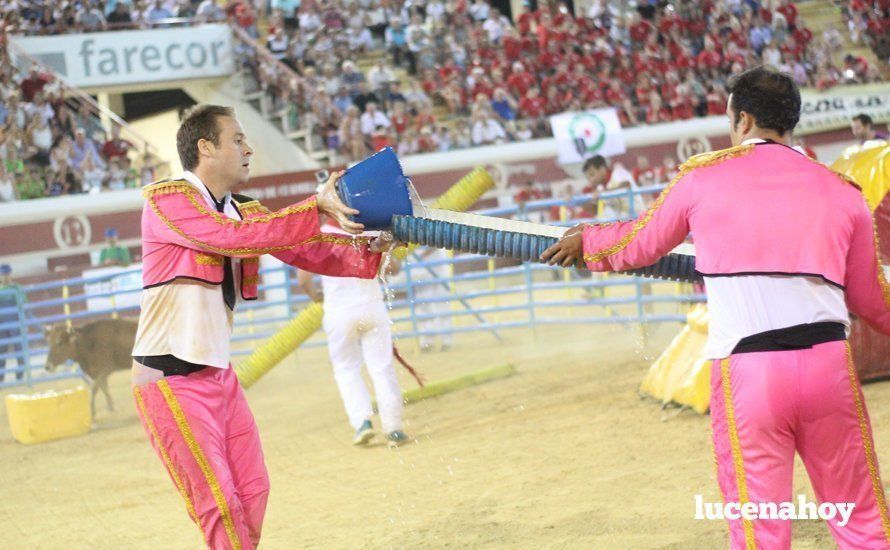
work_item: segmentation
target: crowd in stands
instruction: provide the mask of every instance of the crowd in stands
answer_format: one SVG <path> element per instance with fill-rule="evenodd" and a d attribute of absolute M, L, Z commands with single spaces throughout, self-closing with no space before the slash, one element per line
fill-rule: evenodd
<path fill-rule="evenodd" d="M 393 146 L 400 155 L 443 151 L 550 136 L 548 116 L 565 111 L 614 106 L 624 127 L 724 114 L 726 78 L 750 66 L 767 63 L 791 74 L 800 85 L 826 88 L 839 84 L 879 80 L 881 72 L 859 56 L 848 56 L 841 67 L 831 60 L 841 43 L 837 30 L 814 37 L 790 0 L 698 0 L 689 2 L 641 1 L 629 4 L 595 0 L 577 17 L 557 0 L 540 0 L 536 9 L 510 20 L 486 0 L 117 0 L 54 3 L 47 0 L 0 0 L 0 5 L 14 3 L 19 9 L 2 11 L 2 30 L 41 33 L 98 30 L 169 23 L 169 18 L 194 18 L 201 21 L 226 21 L 244 32 L 235 52 L 251 83 L 286 120 L 288 129 L 305 131 L 312 150 L 326 150 L 331 164 L 361 159 L 383 146 Z M 850 0 L 850 20 L 865 21 L 861 39 L 877 45 L 886 33 L 887 0 Z M 47 130 L 31 129 L 39 143 Z M 100 154 L 91 162 L 109 168 Z"/>
<path fill-rule="evenodd" d="M 222 22 L 231 17 L 240 24 L 246 23 L 252 16 L 254 23 L 256 18 L 252 3 L 244 0 L 226 2 L 217 0 L 111 0 L 99 1 L 93 0 L 77 1 L 31 0 L 0 0 L 1 19 L 0 29 L 9 33 L 54 34 L 142 28 L 153 25 L 164 24 L 164 20 L 179 18 L 208 22 Z"/>
<path fill-rule="evenodd" d="M 315 149 L 328 149 L 338 161 L 360 159 L 379 146 L 392 145 L 402 154 L 441 151 L 549 136 L 548 116 L 562 111 L 615 106 L 624 127 L 724 114 L 726 101 L 724 89 L 729 76 L 751 66 L 767 63 L 791 74 L 800 85 L 826 88 L 837 84 L 878 80 L 881 73 L 859 59 L 848 59 L 844 67 L 835 66 L 831 56 L 838 46 L 832 33 L 815 38 L 789 0 L 715 0 L 645 3 L 626 13 L 617 12 L 616 3 L 595 0 L 584 17 L 573 17 L 562 3 L 542 1 L 536 11 L 522 14 L 513 23 L 485 0 L 430 1 L 388 0 L 293 2 L 273 0 L 266 41 L 269 57 L 248 52 L 243 61 L 260 87 L 281 107 L 290 106 L 292 125 L 310 129 Z M 356 59 L 378 60 L 363 71 Z"/>
<path fill-rule="evenodd" d="M 66 194 L 95 193 L 105 189 L 111 190 L 137 187 L 153 179 L 160 162 L 152 153 L 139 154 L 132 144 L 120 137 L 120 126 L 114 126 L 107 136 L 98 117 L 86 102 L 66 97 L 66 92 L 58 82 L 35 66 L 25 75 L 18 74 L 4 52 L 0 52 L 0 202 Z M 138 161 L 139 169 L 134 166 L 133 160 Z"/>

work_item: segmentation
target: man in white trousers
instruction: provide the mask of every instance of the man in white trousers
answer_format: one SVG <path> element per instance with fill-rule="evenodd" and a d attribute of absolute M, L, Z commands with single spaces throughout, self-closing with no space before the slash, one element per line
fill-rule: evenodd
<path fill-rule="evenodd" d="M 361 374 L 361 365 L 365 364 L 373 384 L 385 439 L 392 448 L 409 440 L 402 427 L 403 398 L 393 365 L 393 345 L 390 321 L 379 281 L 354 278 L 321 276 L 321 290 L 313 282 L 313 274 L 300 270 L 298 278 L 301 287 L 313 301 L 323 301 L 324 314 L 323 327 L 327 335 L 329 355 L 334 369 L 334 374 L 350 423 L 355 431 L 353 445 L 365 445 L 374 438 L 371 397 Z M 329 221 L 322 226 L 322 233 L 349 235 Z M 393 258 L 389 267 L 390 273 L 398 268 Z"/>

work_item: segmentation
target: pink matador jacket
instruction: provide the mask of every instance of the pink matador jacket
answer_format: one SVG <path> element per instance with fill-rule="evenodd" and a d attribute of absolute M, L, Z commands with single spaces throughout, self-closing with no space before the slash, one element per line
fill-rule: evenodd
<path fill-rule="evenodd" d="M 843 289 L 848 308 L 880 331 L 890 335 L 890 292 L 877 256 L 877 236 L 869 208 L 858 186 L 850 179 L 781 144 L 767 142 L 739 146 L 693 157 L 680 167 L 680 171 L 649 209 L 636 220 L 609 224 L 592 224 L 583 228 L 584 261 L 592 271 L 621 271 L 650 265 L 681 243 L 691 232 L 696 248 L 696 271 L 706 276 L 753 274 L 784 274 L 817 276 Z"/>
<path fill-rule="evenodd" d="M 224 255 L 241 259 L 241 298 L 247 300 L 257 299 L 259 255 L 271 254 L 287 264 L 315 273 L 368 279 L 376 276 L 382 256 L 369 250 L 369 238 L 343 237 L 321 233 L 315 196 L 275 212 L 248 197 L 232 194 L 233 200 L 242 220 L 231 219 L 208 207 L 199 190 L 183 179 L 155 183 L 142 189 L 146 201 L 142 218 L 143 258 L 143 288 L 162 285 L 179 278 L 195 279 L 214 284 L 222 284 Z"/>

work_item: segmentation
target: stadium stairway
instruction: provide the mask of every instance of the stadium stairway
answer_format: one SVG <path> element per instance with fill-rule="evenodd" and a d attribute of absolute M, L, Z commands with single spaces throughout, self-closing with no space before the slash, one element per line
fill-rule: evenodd
<path fill-rule="evenodd" d="M 885 79 L 890 79 L 890 66 L 880 62 L 874 52 L 863 44 L 855 44 L 851 39 L 849 30 L 843 16 L 842 7 L 847 4 L 849 0 L 808 0 L 795 3 L 800 17 L 804 20 L 807 27 L 812 31 L 814 40 L 821 39 L 825 30 L 836 29 L 841 35 L 841 47 L 836 50 L 833 60 L 836 66 L 843 67 L 843 58 L 848 54 L 864 57 L 870 65 L 878 67 Z"/>
<path fill-rule="evenodd" d="M 32 67 L 37 66 L 42 73 L 53 76 L 53 79 L 61 84 L 67 106 L 76 113 L 81 105 L 85 104 L 90 115 L 96 119 L 100 126 L 108 136 L 113 126 L 120 127 L 121 137 L 132 144 L 138 158 L 131 158 L 138 169 L 147 164 L 153 167 L 157 177 L 169 177 L 171 169 L 170 159 L 163 154 L 163 149 L 139 132 L 133 125 L 129 124 L 108 107 L 94 99 L 92 94 L 67 82 L 64 77 L 47 65 L 14 43 L 9 42 L 7 46 L 13 74 L 18 78 L 24 77 Z M 87 136 L 95 139 L 95 135 Z"/>

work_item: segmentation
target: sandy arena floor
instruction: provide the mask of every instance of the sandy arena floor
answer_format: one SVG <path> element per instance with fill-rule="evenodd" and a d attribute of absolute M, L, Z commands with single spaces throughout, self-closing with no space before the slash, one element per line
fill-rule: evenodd
<path fill-rule="evenodd" d="M 709 443 L 708 418 L 687 412 L 677 415 L 637 396 L 637 386 L 648 365 L 679 328 L 675 325 L 659 327 L 644 347 L 636 328 L 579 326 L 507 331 L 502 345 L 485 333 L 461 337 L 453 352 L 420 355 L 410 341 L 401 344 L 406 357 L 432 381 L 506 362 L 517 365 L 518 375 L 407 406 L 407 431 L 418 441 L 395 451 L 379 445 L 357 450 L 350 445 L 350 432 L 323 348 L 300 351 L 247 392 L 262 434 L 272 486 L 262 548 L 725 548 L 726 527 L 722 522 L 694 521 L 694 494 L 703 494 L 706 501 L 719 501 Z M 121 372 L 110 379 L 118 411 L 107 413 L 100 398 L 96 428 L 87 436 L 35 446 L 23 446 L 12 441 L 4 411 L 0 415 L 0 548 L 51 549 L 202 548 L 200 534 L 188 519 L 182 501 L 147 442 L 130 396 L 128 374 Z M 877 449 L 886 469 L 890 460 L 890 383 L 869 385 L 865 390 L 876 431 Z M 816 521 L 795 524 L 795 548 L 833 548 L 827 529 Z M 812 495 L 802 467 L 797 463 L 795 490 Z M 405 388 L 414 384 L 400 373 Z"/>

